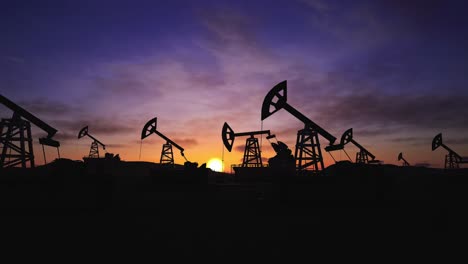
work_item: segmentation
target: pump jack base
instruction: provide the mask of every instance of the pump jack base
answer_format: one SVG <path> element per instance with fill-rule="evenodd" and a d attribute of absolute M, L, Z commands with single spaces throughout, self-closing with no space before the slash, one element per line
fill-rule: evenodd
<path fill-rule="evenodd" d="M 94 174 L 102 174 L 100 173 L 110 174 L 114 173 L 118 168 L 116 165 L 120 163 L 120 158 L 119 154 L 106 153 L 104 157 L 97 158 L 89 157 L 83 157 L 83 159 L 85 166 L 85 170 L 87 173 Z"/>

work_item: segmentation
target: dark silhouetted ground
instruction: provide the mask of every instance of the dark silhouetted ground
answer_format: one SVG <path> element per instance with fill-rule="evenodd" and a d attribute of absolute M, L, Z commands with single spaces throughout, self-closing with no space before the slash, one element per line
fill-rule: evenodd
<path fill-rule="evenodd" d="M 207 250 L 214 255 L 226 255 L 244 252 L 260 253 L 276 256 L 303 244 L 298 241 L 313 242 L 321 237 L 338 236 L 348 233 L 377 235 L 381 238 L 394 233 L 459 231 L 465 229 L 463 208 L 467 205 L 468 170 L 448 171 L 437 169 L 344 163 L 335 164 L 324 171 L 324 175 L 295 176 L 291 175 L 279 175 L 266 171 L 268 176 L 256 181 L 239 181 L 234 175 L 215 173 L 208 169 L 192 169 L 188 174 L 181 165 L 172 171 L 152 163 L 134 162 L 121 162 L 89 171 L 83 162 L 61 159 L 47 165 L 27 170 L 12 169 L 0 171 L 0 192 L 1 214 L 5 229 L 2 237 L 40 241 L 45 237 L 59 243 L 70 243 L 80 241 L 115 244 L 150 240 L 158 244 L 159 249 L 176 254 L 182 253 L 191 255 Z"/>

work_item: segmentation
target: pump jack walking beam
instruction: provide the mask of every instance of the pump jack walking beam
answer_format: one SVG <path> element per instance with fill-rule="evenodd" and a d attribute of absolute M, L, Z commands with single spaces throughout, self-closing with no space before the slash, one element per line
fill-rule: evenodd
<path fill-rule="evenodd" d="M 403 156 L 402 152 L 400 152 L 398 156 L 398 161 L 402 161 L 401 160 L 403 161 L 403 166 L 410 166 L 410 165 Z"/>
<path fill-rule="evenodd" d="M 352 127 L 344 132 L 341 138 L 340 143 L 336 145 L 328 146 L 324 149 L 328 152 L 339 150 L 341 150 L 345 151 L 346 155 L 347 155 L 346 151 L 344 150 L 344 146 L 349 143 L 351 143 L 356 146 L 359 150 L 359 151 L 356 155 L 356 163 L 375 163 L 380 161 L 376 160 L 375 159 L 375 155 L 374 155 L 369 151 L 353 139 L 353 132 Z"/>
<path fill-rule="evenodd" d="M 435 136 L 432 142 L 432 151 L 440 147 L 442 147 L 448 151 L 448 153 L 445 158 L 445 169 L 455 169 L 459 168 L 459 164 L 466 163 L 468 163 L 468 158 L 464 158 L 444 144 L 442 140 L 442 135 L 440 132 L 439 134 Z"/>
<path fill-rule="evenodd" d="M 86 136 L 92 139 L 93 141 L 91 144 L 89 155 L 88 157 L 91 158 L 99 158 L 99 146 L 100 144 L 105 151 L 106 147 L 105 144 L 104 144 L 88 133 L 88 126 L 84 126 L 80 131 L 78 135 L 78 139 L 82 138 L 82 137 Z"/>
<path fill-rule="evenodd" d="M 39 139 L 39 143 L 43 146 L 45 145 L 59 148 L 60 143 L 52 138 L 56 134 L 57 130 L 18 105 L 14 103 L 2 95 L 0 95 L 0 103 L 13 111 L 12 119 L 2 119 L 0 122 L 0 144 L 3 146 L 0 158 L 0 168 L 13 167 L 21 164 L 21 167 L 26 168 L 29 161 L 30 167 L 35 167 L 33 148 L 30 123 L 32 123 L 47 133 L 47 136 Z M 44 150 L 44 160 L 46 160 Z"/>
<path fill-rule="evenodd" d="M 158 131 L 157 130 L 157 117 L 155 117 L 147 122 L 144 126 L 142 130 L 141 136 L 141 140 L 142 140 L 152 134 L 156 134 L 165 140 L 166 140 L 166 144 L 163 144 L 163 148 L 162 149 L 160 163 L 163 164 L 168 164 L 173 165 L 174 163 L 173 153 L 172 150 L 172 146 L 176 147 L 180 151 L 181 155 L 185 160 L 187 163 L 188 161 L 186 157 L 185 158 L 184 149 L 182 147 Z"/>
<path fill-rule="evenodd" d="M 296 169 L 299 171 L 305 170 L 309 167 L 316 171 L 322 170 L 324 166 L 318 135 L 320 135 L 329 141 L 329 145 L 333 145 L 336 140 L 335 137 L 287 103 L 287 80 L 279 83 L 270 90 L 263 101 L 261 115 L 261 119 L 262 121 L 281 109 L 284 109 L 299 120 L 304 123 L 304 129 L 298 131 L 295 151 Z"/>
<path fill-rule="evenodd" d="M 304 123 L 305 127 L 310 128 L 318 132 L 322 136 L 329 141 L 330 145 L 331 145 L 335 142 L 336 138 L 319 126 L 314 122 L 301 113 L 293 107 L 287 103 L 287 81 L 285 80 L 272 88 L 265 98 L 262 105 L 261 120 L 264 120 L 281 109 L 284 109 L 295 117 L 299 120 Z M 270 111 L 271 107 L 274 107 L 273 111 Z"/>

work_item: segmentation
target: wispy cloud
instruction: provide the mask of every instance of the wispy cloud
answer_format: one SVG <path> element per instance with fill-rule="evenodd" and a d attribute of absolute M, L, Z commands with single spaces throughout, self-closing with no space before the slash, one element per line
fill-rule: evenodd
<path fill-rule="evenodd" d="M 135 125 L 133 124 L 118 122 L 116 122 L 112 119 L 94 117 L 92 118 L 88 118 L 72 120 L 56 120 L 52 123 L 60 130 L 57 134 L 57 139 L 66 140 L 77 139 L 79 131 L 84 127 L 88 126 L 90 135 L 103 136 L 123 135 L 127 135 L 130 133 L 134 134 L 137 130 Z"/>
<path fill-rule="evenodd" d="M 329 3 L 328 5 L 327 1 L 319 0 L 299 0 L 299 2 L 301 2 L 307 5 L 311 8 L 323 14 L 324 13 L 326 13 L 330 8 Z"/>
<path fill-rule="evenodd" d="M 25 59 L 20 57 L 14 56 L 5 56 L 3 57 L 6 61 L 11 62 L 17 64 L 21 64 L 25 63 Z"/>
<path fill-rule="evenodd" d="M 198 145 L 198 141 L 196 139 L 192 138 L 179 138 L 175 137 L 177 138 L 171 139 L 171 140 L 179 145 L 183 147 L 189 147 L 196 146 Z"/>
<path fill-rule="evenodd" d="M 25 101 L 19 101 L 18 104 L 19 105 L 28 111 L 38 116 L 66 116 L 80 111 L 80 108 L 58 101 L 41 98 L 38 98 Z"/>
<path fill-rule="evenodd" d="M 444 144 L 446 144 L 467 145 L 468 143 L 468 138 L 447 138 L 449 139 L 444 139 Z"/>
<path fill-rule="evenodd" d="M 236 146 L 234 147 L 234 151 L 243 153 L 245 149 L 245 145 L 244 142 L 241 142 L 241 145 Z"/>
<path fill-rule="evenodd" d="M 395 95 L 369 94 L 357 94 L 340 97 L 334 96 L 331 104 L 320 107 L 318 110 L 321 116 L 326 116 L 328 120 L 349 124 L 353 124 L 366 127 L 372 124 L 379 124 L 383 127 L 387 126 L 392 128 L 403 126 L 423 129 L 428 128 L 435 128 L 439 127 L 449 129 L 457 129 L 459 128 L 468 129 L 468 125 L 464 120 L 464 116 L 468 115 L 468 110 L 466 106 L 468 103 L 468 96 L 460 95 L 439 95 L 435 94 L 417 95 Z M 432 110 L 437 108 L 437 112 Z"/>
<path fill-rule="evenodd" d="M 310 8 L 310 27 L 315 31 L 326 34 L 330 38 L 335 39 L 335 43 L 341 43 L 341 48 L 350 48 L 355 50 L 368 49 L 372 49 L 392 39 L 396 33 L 391 23 L 381 19 L 377 7 L 368 2 L 359 2 L 352 5 L 329 1 L 307 0 L 300 0 L 306 7 Z"/>

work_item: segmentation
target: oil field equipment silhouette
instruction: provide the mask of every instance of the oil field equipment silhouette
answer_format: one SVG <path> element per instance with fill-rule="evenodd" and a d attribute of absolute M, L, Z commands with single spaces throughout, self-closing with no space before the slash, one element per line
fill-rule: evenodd
<path fill-rule="evenodd" d="M 329 141 L 330 146 L 335 142 L 336 138 L 287 103 L 287 82 L 286 80 L 273 87 L 265 97 L 262 105 L 261 120 L 265 119 L 281 109 L 284 109 L 302 122 L 304 123 L 304 129 L 299 130 L 297 134 L 296 146 L 295 150 L 296 170 L 300 171 L 305 170 L 311 167 L 313 171 L 318 171 L 324 168 L 323 160 L 318 137 L 319 134 Z"/>
<path fill-rule="evenodd" d="M 184 149 L 180 146 L 168 138 L 163 134 L 158 131 L 157 130 L 157 116 L 146 123 L 143 128 L 141 135 L 141 140 L 142 140 L 150 135 L 154 133 L 158 135 L 165 140 L 166 140 L 166 142 L 162 147 L 161 155 L 160 160 L 160 164 L 167 165 L 174 165 L 174 160 L 172 146 L 173 146 L 180 150 L 181 156 L 186 160 L 184 161 L 188 162 L 184 154 Z"/>
<path fill-rule="evenodd" d="M 445 169 L 455 169 L 459 168 L 459 164 L 464 163 L 468 163 L 468 158 L 464 158 L 462 157 L 454 151 L 445 145 L 442 140 L 442 135 L 440 132 L 439 134 L 435 136 L 432 142 L 432 152 L 436 149 L 441 146 L 446 149 L 448 153 L 445 157 Z"/>
<path fill-rule="evenodd" d="M 12 118 L 5 119 L 1 119 L 0 126 L 0 141 L 2 145 L 2 151 L 0 159 L 0 168 L 13 167 L 19 165 L 23 168 L 27 168 L 27 163 L 29 162 L 30 167 L 35 167 L 33 148 L 33 141 L 31 133 L 31 122 L 47 133 L 46 137 L 39 138 L 39 143 L 42 145 L 45 163 L 46 161 L 44 145 L 55 147 L 57 148 L 58 155 L 60 159 L 60 155 L 59 148 L 61 143 L 51 138 L 56 134 L 57 130 L 27 111 L 11 101 L 2 95 L 0 95 L 0 103 L 13 111 Z"/>
<path fill-rule="evenodd" d="M 343 150 L 348 157 L 351 162 L 351 159 L 347 153 L 344 149 L 344 146 L 349 143 L 351 143 L 355 145 L 359 150 L 360 151 L 356 153 L 356 158 L 355 162 L 358 163 L 363 163 L 367 164 L 372 163 L 379 163 L 382 161 L 376 160 L 375 161 L 375 156 L 365 148 L 354 140 L 353 137 L 353 132 L 352 127 L 344 132 L 341 138 L 340 142 L 341 143 L 336 145 L 328 146 L 324 149 L 328 152 L 339 150 Z"/>
<path fill-rule="evenodd" d="M 104 150 L 106 149 L 104 144 L 88 133 L 88 126 L 84 126 L 80 131 L 78 135 L 78 139 L 83 138 L 81 137 L 87 136 L 93 140 L 91 144 L 90 150 L 88 158 L 99 158 L 99 145 L 101 145 Z"/>
<path fill-rule="evenodd" d="M 247 136 L 245 148 L 243 158 L 242 167 L 263 167 L 261 155 L 261 150 L 259 145 L 258 138 L 254 137 L 256 135 L 262 135 L 266 134 L 268 140 L 275 137 L 275 135 L 270 134 L 270 130 L 253 131 L 249 132 L 235 133 L 234 132 L 227 122 L 225 122 L 222 129 L 222 138 L 224 145 L 230 153 L 236 137 Z"/>
<path fill-rule="evenodd" d="M 403 161 L 403 164 L 401 165 L 406 166 L 410 166 L 410 164 L 403 158 L 403 154 L 400 152 L 398 156 L 398 161 Z"/>

